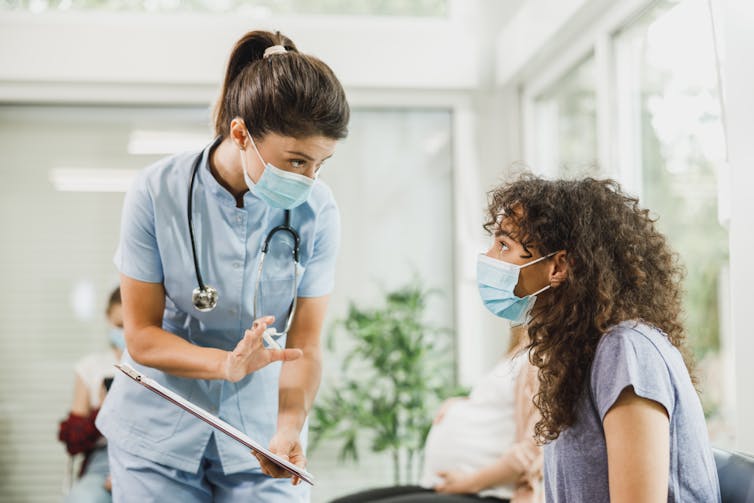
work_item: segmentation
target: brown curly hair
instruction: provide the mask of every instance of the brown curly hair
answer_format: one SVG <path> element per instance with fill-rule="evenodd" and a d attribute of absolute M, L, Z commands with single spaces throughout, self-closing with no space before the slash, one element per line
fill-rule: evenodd
<path fill-rule="evenodd" d="M 513 237 L 529 250 L 537 250 L 542 256 L 565 249 L 569 268 L 568 278 L 559 287 L 550 289 L 538 298 L 528 330 L 530 338 L 530 360 L 539 370 L 540 389 L 533 399 L 543 418 L 535 426 L 535 437 L 541 442 L 550 442 L 574 422 L 577 404 L 582 397 L 599 339 L 610 327 L 624 320 L 642 320 L 659 328 L 682 353 L 691 374 L 692 368 L 691 358 L 684 346 L 685 335 L 682 322 L 681 287 L 684 271 L 663 235 L 658 232 L 648 211 L 640 207 L 638 199 L 625 195 L 616 181 L 588 178 L 577 180 L 548 180 L 524 174 L 519 179 L 496 188 L 488 194 L 488 220 L 483 227 L 491 233 L 498 229 L 502 220 L 514 229 Z"/>

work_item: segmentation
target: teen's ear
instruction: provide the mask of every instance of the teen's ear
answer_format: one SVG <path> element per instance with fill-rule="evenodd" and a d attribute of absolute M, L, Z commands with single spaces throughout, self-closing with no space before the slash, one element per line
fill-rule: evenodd
<path fill-rule="evenodd" d="M 556 253 L 552 258 L 551 262 L 552 266 L 549 278 L 551 287 L 556 288 L 565 282 L 569 275 L 570 271 L 566 251 L 563 250 Z"/>

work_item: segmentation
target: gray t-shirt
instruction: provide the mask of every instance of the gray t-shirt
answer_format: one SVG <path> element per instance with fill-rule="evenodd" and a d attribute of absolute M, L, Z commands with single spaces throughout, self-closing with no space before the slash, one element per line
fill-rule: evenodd
<path fill-rule="evenodd" d="M 547 503 L 576 502 L 609 502 L 607 453 L 602 421 L 625 387 L 632 386 L 637 395 L 660 403 L 667 410 L 670 420 L 670 456 L 668 502 L 687 503 L 709 503 L 720 502 L 719 484 L 702 408 L 680 353 L 661 331 L 645 323 L 631 321 L 618 324 L 602 337 L 598 345 L 592 367 L 588 392 L 583 395 L 578 405 L 574 424 L 562 432 L 556 440 L 544 447 L 544 477 Z"/>

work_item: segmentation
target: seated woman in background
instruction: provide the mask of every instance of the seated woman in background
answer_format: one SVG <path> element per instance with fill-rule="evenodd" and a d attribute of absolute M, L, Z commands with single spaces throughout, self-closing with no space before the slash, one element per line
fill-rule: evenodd
<path fill-rule="evenodd" d="M 115 369 L 113 365 L 119 362 L 125 345 L 120 291 L 117 287 L 110 296 L 106 313 L 110 326 L 109 333 L 110 350 L 89 354 L 78 361 L 75 367 L 75 382 L 73 403 L 68 417 L 60 424 L 59 439 L 66 444 L 67 451 L 72 456 L 83 452 L 85 456 L 78 479 L 74 482 L 65 500 L 80 503 L 106 503 L 111 501 L 108 460 L 106 442 L 104 438 L 97 429 L 94 422 L 106 392 L 106 387 L 112 380 Z"/>
<path fill-rule="evenodd" d="M 536 368 L 529 363 L 526 348 L 528 341 L 525 330 L 519 327 L 512 330 L 508 354 L 474 386 L 469 397 L 453 397 L 442 404 L 426 441 L 423 475 L 418 486 L 398 486 L 369 490 L 337 499 L 333 503 L 377 502 L 382 503 L 460 502 L 477 501 L 527 503 L 542 502 L 540 486 L 542 459 L 541 449 L 533 440 L 534 424 L 540 419 L 532 400 L 537 384 Z"/>
<path fill-rule="evenodd" d="M 548 502 L 720 502 L 719 484 L 701 404 L 690 375 L 681 316 L 681 269 L 664 236 L 657 231 L 647 210 L 640 208 L 637 199 L 624 195 L 616 182 L 595 180 L 553 181 L 528 176 L 491 191 L 487 229 L 495 235 L 494 247 L 479 259 L 483 299 L 504 317 L 527 322 L 532 362 L 539 367 L 540 389 L 535 401 L 543 417 L 536 425 L 536 436 L 546 443 L 544 459 L 545 498 Z"/>

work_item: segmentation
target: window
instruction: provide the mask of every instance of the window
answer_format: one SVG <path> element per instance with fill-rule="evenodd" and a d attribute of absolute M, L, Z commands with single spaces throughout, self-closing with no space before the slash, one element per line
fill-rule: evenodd
<path fill-rule="evenodd" d="M 718 190 L 725 151 L 716 66 L 715 45 L 707 0 L 661 0 L 653 2 L 636 2 L 634 6 L 617 4 L 582 34 L 553 49 L 549 62 L 524 83 L 524 113 L 527 154 L 534 170 L 549 176 L 567 177 L 599 174 L 592 161 L 604 158 L 610 164 L 599 167 L 603 176 L 616 177 L 627 191 L 640 197 L 640 204 L 650 210 L 686 269 L 684 305 L 688 342 L 697 360 L 697 375 L 713 442 L 724 447 L 732 445 L 732 433 L 734 376 L 727 294 L 728 233 L 719 216 L 722 191 Z M 590 54 L 579 61 L 578 54 Z"/>
<path fill-rule="evenodd" d="M 426 319 L 436 326 L 454 327 L 453 231 L 451 139 L 452 113 L 446 109 L 370 109 L 361 109 L 352 115 L 349 137 L 341 145 L 328 168 L 327 183 L 331 186 L 341 208 L 343 241 L 339 255 L 337 285 L 329 315 L 330 319 L 345 317 L 350 300 L 361 306 L 384 306 L 384 292 L 407 284 L 415 276 L 426 286 L 443 293 L 431 297 Z M 392 468 L 388 452 L 373 455 L 368 444 L 359 447 L 360 459 L 359 465 L 337 462 L 337 453 L 341 442 L 325 442 L 309 457 L 318 467 L 318 484 L 313 490 L 313 500 L 323 501 L 367 487 L 384 485 L 392 481 Z M 339 365 L 336 356 L 343 341 L 335 344 L 334 352 L 327 351 L 321 393 L 326 393 L 329 383 L 336 377 Z"/>
<path fill-rule="evenodd" d="M 597 173 L 597 111 L 595 58 L 592 54 L 577 64 L 535 99 L 534 104 L 535 150 L 533 154 L 534 169 L 545 173 L 562 177 L 593 175 Z"/>
<path fill-rule="evenodd" d="M 642 205 L 650 209 L 659 219 L 657 224 L 679 254 L 687 272 L 685 283 L 685 321 L 690 345 L 697 359 L 703 394 L 703 402 L 714 442 L 727 444 L 729 432 L 725 425 L 731 404 L 726 403 L 723 373 L 727 349 L 724 329 L 729 307 L 721 294 L 728 264 L 728 233 L 718 220 L 718 171 L 726 159 L 710 17 L 707 2 L 701 0 L 661 1 L 634 22 L 617 33 L 615 40 L 618 96 L 623 105 L 618 115 L 621 151 L 628 152 L 638 171 L 637 192 L 641 194 Z"/>

